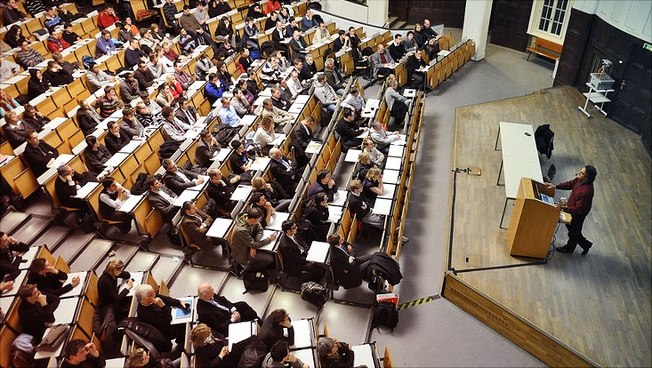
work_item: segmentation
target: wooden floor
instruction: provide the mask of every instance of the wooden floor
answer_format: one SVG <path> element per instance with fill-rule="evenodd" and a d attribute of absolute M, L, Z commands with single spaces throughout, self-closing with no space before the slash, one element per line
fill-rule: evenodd
<path fill-rule="evenodd" d="M 524 264 L 532 260 L 511 257 L 508 250 L 505 230 L 498 229 L 505 196 L 504 187 L 495 185 L 501 161 L 501 153 L 493 149 L 500 121 L 529 123 L 535 127 L 548 122 L 555 133 L 554 150 L 551 160 L 541 159 L 544 175 L 551 161 L 558 168 L 554 183 L 569 179 L 585 164 L 593 164 L 598 170 L 593 208 L 584 225 L 584 235 L 595 244 L 589 254 L 583 258 L 578 251 L 572 255 L 558 253 L 546 264 L 458 273 L 459 277 L 585 357 L 602 366 L 652 366 L 651 227 L 652 223 L 651 202 L 652 196 L 651 161 L 636 135 L 597 112 L 588 120 L 576 107 L 584 103 L 582 94 L 570 87 L 557 87 L 523 97 L 458 108 L 456 115 L 456 132 L 453 168 L 479 167 L 483 171 L 480 177 L 463 174 L 457 176 L 451 267 L 457 270 Z M 563 245 L 567 239 L 566 229 L 561 227 L 556 234 L 556 245 Z M 568 196 L 568 192 L 557 192 L 556 199 L 561 195 Z"/>

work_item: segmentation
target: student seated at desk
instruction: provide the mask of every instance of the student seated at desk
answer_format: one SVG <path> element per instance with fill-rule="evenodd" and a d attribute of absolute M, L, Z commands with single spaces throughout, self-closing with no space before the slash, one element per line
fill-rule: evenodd
<path fill-rule="evenodd" d="M 122 127 L 123 123 L 116 121 L 111 120 L 107 122 L 108 132 L 104 140 L 106 147 L 111 154 L 114 154 L 120 151 L 123 147 L 129 143 L 131 139 L 129 137 L 126 131 Z"/>
<path fill-rule="evenodd" d="M 278 341 L 271 347 L 271 351 L 264 357 L 262 368 L 281 368 L 285 367 L 296 368 L 310 368 L 308 364 L 304 363 L 288 350 L 288 343 L 284 341 Z"/>
<path fill-rule="evenodd" d="M 273 105 L 272 99 L 268 98 L 264 100 L 262 105 L 255 109 L 255 113 L 263 118 L 268 118 L 272 119 L 275 123 L 279 124 L 283 124 L 294 119 L 294 116 L 283 110 Z"/>
<path fill-rule="evenodd" d="M 360 221 L 364 224 L 383 230 L 385 221 L 385 217 L 371 212 L 372 208 L 362 194 L 364 186 L 360 180 L 355 179 L 349 184 L 348 209 Z"/>
<path fill-rule="evenodd" d="M 297 224 L 293 221 L 285 220 L 282 225 L 283 234 L 280 237 L 278 250 L 282 257 L 282 266 L 284 272 L 291 276 L 299 278 L 302 282 L 309 281 L 314 281 L 319 283 L 322 279 L 326 272 L 324 269 L 310 262 L 306 261 L 308 246 L 302 237 L 297 234 L 298 230 Z"/>
<path fill-rule="evenodd" d="M 364 197 L 368 202 L 371 207 L 374 204 L 378 195 L 382 195 L 385 193 L 383 184 L 382 179 L 382 171 L 378 168 L 370 168 L 367 172 L 363 180 L 362 181 L 363 191 L 362 193 Z"/>
<path fill-rule="evenodd" d="M 123 121 L 120 127 L 120 130 L 125 132 L 127 136 L 131 139 L 143 137 L 144 131 L 144 127 L 138 120 L 135 116 L 135 110 L 130 106 L 126 106 L 122 111 Z"/>
<path fill-rule="evenodd" d="M 78 285 L 80 281 L 79 276 L 73 277 L 69 284 L 64 285 L 65 282 L 68 276 L 66 272 L 59 270 L 52 265 L 44 258 L 35 258 L 32 262 L 29 268 L 30 273 L 26 283 L 31 284 L 35 284 L 39 290 L 45 293 L 60 296 L 68 292 Z"/>
<path fill-rule="evenodd" d="M 267 155 L 272 147 L 272 143 L 276 140 L 275 125 L 274 121 L 271 116 L 265 115 L 259 124 L 257 129 L 254 134 L 253 139 L 254 143 L 258 145 L 263 155 Z"/>
<path fill-rule="evenodd" d="M 44 294 L 39 291 L 36 285 L 32 284 L 27 284 L 20 287 L 17 295 L 22 301 L 18 309 L 18 314 L 21 327 L 22 326 L 23 332 L 33 336 L 33 342 L 34 346 L 41 342 L 45 331 L 55 320 L 54 312 L 59 305 L 59 297 L 51 294 Z"/>
<path fill-rule="evenodd" d="M 169 189 L 162 185 L 161 181 L 156 176 L 151 176 L 146 179 L 145 184 L 148 189 L 148 198 L 150 203 L 155 209 L 159 211 L 164 222 L 171 224 L 171 221 L 175 216 L 178 210 L 174 205 L 175 200 L 177 199 L 177 195 Z M 175 227 L 171 225 L 171 229 L 175 229 Z"/>
<path fill-rule="evenodd" d="M 230 199 L 240 178 L 232 175 L 229 177 L 224 177 L 221 171 L 216 168 L 212 168 L 207 171 L 209 178 L 209 182 L 206 189 L 209 197 L 214 200 L 216 205 L 214 215 L 220 217 L 229 218 L 232 210 L 234 209 L 238 202 Z"/>
<path fill-rule="evenodd" d="M 22 260 L 21 256 L 14 254 L 14 252 L 18 252 L 23 253 L 29 250 L 29 245 L 19 241 L 13 237 L 1 231 L 0 232 L 0 280 L 8 281 L 13 280 L 20 274 L 19 266 Z"/>
<path fill-rule="evenodd" d="M 190 339 L 195 353 L 196 367 L 211 367 L 220 368 L 233 367 L 237 366 L 243 350 L 242 347 L 236 351 L 236 347 L 242 344 L 237 344 L 233 345 L 234 351 L 229 351 L 228 343 L 225 337 L 204 323 L 199 323 L 191 330 Z"/>
<path fill-rule="evenodd" d="M 119 109 L 121 109 L 125 106 L 121 99 L 118 96 L 114 87 L 110 86 L 104 86 L 104 95 L 95 101 L 94 107 L 99 109 L 99 114 L 102 119 L 104 119 L 108 117 L 114 113 Z"/>
<path fill-rule="evenodd" d="M 242 183 L 250 183 L 251 177 L 251 173 L 248 171 L 253 163 L 253 159 L 249 157 L 249 153 L 245 152 L 245 148 L 242 143 L 238 140 L 233 140 L 230 144 L 234 151 L 231 155 L 230 161 L 233 173 L 240 176 Z"/>
<path fill-rule="evenodd" d="M 99 210 L 102 216 L 106 219 L 115 221 L 119 221 L 117 226 L 124 235 L 131 230 L 131 224 L 132 218 L 130 213 L 118 211 L 124 200 L 126 200 L 131 194 L 129 190 L 123 187 L 112 177 L 108 177 L 102 180 L 102 184 L 103 188 L 99 197 Z"/>
<path fill-rule="evenodd" d="M 310 227 L 301 235 L 304 235 L 304 239 L 309 243 L 316 240 L 319 241 L 323 241 L 326 237 L 331 224 L 329 221 L 328 197 L 325 192 L 321 192 L 307 200 L 302 216 L 302 220 L 308 221 Z"/>
<path fill-rule="evenodd" d="M 85 139 L 87 145 L 84 151 L 85 162 L 90 171 L 96 173 L 102 173 L 104 170 L 104 165 L 112 156 L 108 149 L 103 145 L 99 143 L 98 138 L 92 135 L 88 135 Z"/>
<path fill-rule="evenodd" d="M 90 106 L 86 100 L 82 100 L 76 113 L 77 121 L 84 135 L 86 136 L 94 132 L 97 127 L 101 122 L 103 120 L 97 112 L 94 107 Z"/>
<path fill-rule="evenodd" d="M 171 324 L 172 318 L 171 307 L 181 308 L 186 312 L 190 312 L 190 305 L 177 299 L 155 293 L 151 285 L 147 284 L 141 284 L 136 289 L 134 295 L 138 301 L 137 314 L 137 319 L 154 327 L 169 340 L 174 339 L 177 344 L 183 345 L 185 341 L 185 324 Z M 173 344 L 169 344 L 170 351 Z M 167 349 L 163 349 L 163 353 Z"/>
<path fill-rule="evenodd" d="M 180 226 L 181 228 L 189 238 L 187 241 L 189 242 L 188 246 L 192 248 L 206 250 L 213 248 L 213 241 L 205 235 L 213 222 L 213 218 L 197 208 L 194 202 L 185 201 L 181 209 L 183 216 Z"/>
<path fill-rule="evenodd" d="M 64 360 L 61 364 L 60 368 L 71 368 L 75 367 L 86 368 L 102 368 L 106 365 L 105 360 L 93 342 L 88 343 L 80 339 L 75 339 L 68 342 L 66 345 L 64 353 Z"/>
<path fill-rule="evenodd" d="M 278 182 L 271 180 L 266 181 L 263 177 L 257 177 L 252 180 L 252 186 L 255 192 L 263 194 L 267 200 L 276 211 L 287 212 L 288 208 L 292 201 L 292 198 L 288 198 L 287 194 L 283 188 Z"/>
<path fill-rule="evenodd" d="M 351 86 L 349 93 L 340 104 L 341 107 L 345 107 L 354 111 L 357 120 L 360 120 L 362 111 L 365 109 L 365 100 L 360 94 L 358 90 L 355 86 Z"/>
<path fill-rule="evenodd" d="M 260 224 L 264 229 L 272 222 L 272 217 L 276 212 L 270 201 L 269 203 L 266 198 L 264 194 L 259 192 L 253 192 L 249 201 L 251 208 L 254 208 L 260 211 L 262 215 L 260 219 Z"/>
<path fill-rule="evenodd" d="M 23 105 L 24 109 L 23 117 L 23 121 L 37 131 L 43 129 L 43 127 L 51 121 L 51 119 L 39 112 L 36 107 L 29 104 Z"/>
<path fill-rule="evenodd" d="M 99 305 L 96 311 L 99 315 L 102 321 L 106 313 L 113 313 L 116 321 L 120 321 L 124 317 L 126 317 L 126 312 L 130 304 L 131 298 L 128 294 L 133 285 L 133 281 L 129 272 L 124 271 L 124 263 L 121 259 L 115 258 L 108 262 L 103 273 L 98 277 L 97 287 L 99 299 Z M 125 280 L 124 289 L 120 290 L 117 278 Z"/>
<path fill-rule="evenodd" d="M 269 350 L 278 341 L 283 341 L 290 345 L 294 345 L 294 327 L 292 326 L 291 319 L 288 313 L 285 309 L 275 309 L 265 319 L 258 335 L 262 341 L 266 344 Z"/>
<path fill-rule="evenodd" d="M 40 176 L 44 173 L 53 165 L 55 158 L 59 156 L 58 151 L 54 148 L 40 139 L 37 132 L 32 129 L 30 129 L 25 132 L 25 137 L 27 144 L 22 156 L 36 178 Z"/>
<path fill-rule="evenodd" d="M 378 148 L 382 153 L 387 154 L 389 151 L 390 145 L 392 142 L 400 140 L 401 138 L 398 131 L 392 132 L 388 132 L 380 121 L 375 121 L 372 125 L 370 132 L 371 139 L 377 144 Z"/>
<path fill-rule="evenodd" d="M 2 134 L 5 139 L 8 140 L 12 149 L 16 149 L 22 144 L 26 142 L 25 134 L 29 130 L 41 131 L 42 126 L 34 126 L 20 119 L 18 115 L 13 111 L 9 111 L 4 115 L 5 123 L 2 127 Z"/>
<path fill-rule="evenodd" d="M 354 179 L 357 179 L 363 181 L 368 171 L 372 168 L 377 167 L 371 160 L 371 157 L 369 153 L 363 151 L 358 154 L 358 160 L 356 163 L 353 176 Z"/>
<path fill-rule="evenodd" d="M 204 179 L 194 172 L 178 167 L 174 161 L 170 159 L 164 159 L 161 165 L 165 168 L 166 172 L 163 179 L 168 188 L 177 195 L 180 195 L 186 189 L 203 183 Z"/>
<path fill-rule="evenodd" d="M 285 81 L 282 79 L 277 87 L 272 87 L 271 90 L 272 95 L 271 100 L 273 106 L 284 111 L 286 111 L 290 108 L 291 104 L 291 98 L 284 98 L 280 87 L 281 83 Z M 285 84 L 286 89 L 288 84 Z"/>
<path fill-rule="evenodd" d="M 162 108 L 163 128 L 163 133 L 166 141 L 174 141 L 181 142 L 185 140 L 184 135 L 191 126 L 183 122 L 176 117 L 175 117 L 173 108 L 169 106 L 165 106 Z"/>
<path fill-rule="evenodd" d="M 273 233 L 268 237 L 264 238 L 263 228 L 260 223 L 263 215 L 260 210 L 256 208 L 252 208 L 237 219 L 236 225 L 233 231 L 230 244 L 233 258 L 240 266 L 245 267 L 252 271 L 259 271 L 263 270 L 274 263 L 274 256 L 269 253 L 256 250 L 276 240 L 277 234 Z"/>
<path fill-rule="evenodd" d="M 368 131 L 368 127 L 359 128 L 355 120 L 355 115 L 353 111 L 349 109 L 344 109 L 342 113 L 342 118 L 337 123 L 336 128 L 336 132 L 340 135 L 342 144 L 342 152 L 348 152 L 348 148 L 358 148 L 362 142 L 362 138 L 357 138 L 364 132 Z"/>
<path fill-rule="evenodd" d="M 272 148 L 269 153 L 270 159 L 270 171 L 275 181 L 279 183 L 288 197 L 293 196 L 296 190 L 296 187 L 302 175 L 298 172 L 295 164 L 287 158 L 283 156 L 279 148 Z"/>
<path fill-rule="evenodd" d="M 353 368 L 355 359 L 354 352 L 350 347 L 348 343 L 338 341 L 338 340 L 328 337 L 321 337 L 317 344 L 317 351 L 321 367 L 338 367 L 342 368 L 349 367 Z"/>
<path fill-rule="evenodd" d="M 362 281 L 362 275 L 361 270 L 365 269 L 372 258 L 371 254 L 367 255 L 357 256 L 355 248 L 352 245 L 345 241 L 344 237 L 337 233 L 333 233 L 328 238 L 328 242 L 331 246 L 330 253 L 330 264 L 336 281 L 343 287 L 347 289 L 359 286 Z"/>
<path fill-rule="evenodd" d="M 223 336 L 228 336 L 228 330 L 229 324 L 233 323 L 257 320 L 259 325 L 261 320 L 255 311 L 245 301 L 233 302 L 229 301 L 226 297 L 217 295 L 213 286 L 209 283 L 201 283 L 198 287 L 197 313 L 199 322 L 205 324 L 213 330 L 219 333 Z"/>
<path fill-rule="evenodd" d="M 307 192 L 307 198 L 310 198 L 318 193 L 322 192 L 326 193 L 329 202 L 332 202 L 334 200 L 334 196 L 338 189 L 332 176 L 329 170 L 320 170 L 317 175 L 316 182 L 312 183 Z"/>
<path fill-rule="evenodd" d="M 85 201 L 79 198 L 73 198 L 77 194 L 77 190 L 81 188 L 80 180 L 83 179 L 80 174 L 75 172 L 69 165 L 62 165 L 57 168 L 58 175 L 55 184 L 55 193 L 61 204 L 66 207 L 80 209 L 87 209 L 88 207 Z"/>

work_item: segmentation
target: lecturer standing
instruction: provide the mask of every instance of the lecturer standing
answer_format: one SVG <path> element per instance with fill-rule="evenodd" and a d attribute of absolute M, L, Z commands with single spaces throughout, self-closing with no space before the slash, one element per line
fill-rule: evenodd
<path fill-rule="evenodd" d="M 550 183 L 545 183 L 549 188 L 553 188 L 572 191 L 566 204 L 561 203 L 556 206 L 572 215 L 571 223 L 566 225 L 568 232 L 568 241 L 566 245 L 562 247 L 557 247 L 556 250 L 561 253 L 572 253 L 578 244 L 583 250 L 581 254 L 586 255 L 593 244 L 582 235 L 582 229 L 584 221 L 591 209 L 594 192 L 593 183 L 597 175 L 597 171 L 595 167 L 590 165 L 585 165 L 577 174 L 575 179 L 558 184 L 556 186 Z"/>

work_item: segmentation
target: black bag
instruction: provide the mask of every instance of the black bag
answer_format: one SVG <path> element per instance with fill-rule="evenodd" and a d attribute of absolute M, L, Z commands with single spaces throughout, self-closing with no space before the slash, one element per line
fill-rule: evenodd
<path fill-rule="evenodd" d="M 393 329 L 397 326 L 399 318 L 398 316 L 398 312 L 396 308 L 396 304 L 389 302 L 381 302 L 376 305 L 373 316 L 372 324 L 372 328 L 377 327 L 384 326 L 390 328 L 393 332 Z"/>
<path fill-rule="evenodd" d="M 109 305 L 101 309 L 99 309 L 94 313 L 93 324 L 93 332 L 99 339 L 105 356 L 111 356 L 119 351 L 119 346 L 113 338 L 117 327 L 113 307 Z"/>
<path fill-rule="evenodd" d="M 121 331 L 129 331 L 141 337 L 152 344 L 159 352 L 169 352 L 172 348 L 172 343 L 155 327 L 149 324 L 140 321 L 135 317 L 128 317 L 123 320 L 117 325 L 117 329 Z"/>
<path fill-rule="evenodd" d="M 159 155 L 161 159 L 170 158 L 179 148 L 182 142 L 180 141 L 166 141 L 160 146 L 159 151 Z"/>
<path fill-rule="evenodd" d="M 229 144 L 237 134 L 240 128 L 230 126 L 223 124 L 219 124 L 215 129 L 215 137 L 217 141 L 221 146 L 225 147 L 229 146 Z"/>
<path fill-rule="evenodd" d="M 320 308 L 326 303 L 327 299 L 326 295 L 327 291 L 323 286 L 313 281 L 304 282 L 301 286 L 301 298 Z"/>
<path fill-rule="evenodd" d="M 261 367 L 268 350 L 266 344 L 257 336 L 252 336 L 248 339 L 248 343 L 244 349 L 237 365 L 237 367 L 253 368 L 257 368 Z"/>
<path fill-rule="evenodd" d="M 268 290 L 269 282 L 269 278 L 267 274 L 260 271 L 256 272 L 245 269 L 243 273 L 243 280 L 245 289 L 245 293 L 252 291 L 261 292 L 265 292 Z"/>
<path fill-rule="evenodd" d="M 139 173 L 137 178 L 135 182 L 132 186 L 131 191 L 130 189 L 131 194 L 137 195 L 141 195 L 148 191 L 149 189 L 145 183 L 146 181 L 149 177 L 148 173 Z"/>

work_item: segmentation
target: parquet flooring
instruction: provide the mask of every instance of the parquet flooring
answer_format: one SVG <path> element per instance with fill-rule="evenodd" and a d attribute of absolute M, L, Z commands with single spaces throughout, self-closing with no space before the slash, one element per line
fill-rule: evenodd
<path fill-rule="evenodd" d="M 601 366 L 652 366 L 652 299 L 651 274 L 652 214 L 651 207 L 652 189 L 651 162 L 637 135 L 598 113 L 588 120 L 576 107 L 585 101 L 578 91 L 569 87 L 556 87 L 522 97 L 457 108 L 453 168 L 481 167 L 482 176 L 458 175 L 451 266 L 457 270 L 523 264 L 532 260 L 510 257 L 504 230 L 498 229 L 504 198 L 504 187 L 495 185 L 501 159 L 501 152 L 493 149 L 500 121 L 531 123 L 535 127 L 548 122 L 555 133 L 554 148 L 551 160 L 541 158 L 544 175 L 551 161 L 557 168 L 555 183 L 571 178 L 587 162 L 598 168 L 593 208 L 584 225 L 584 235 L 595 243 L 589 254 L 583 258 L 579 253 L 580 248 L 572 255 L 556 253 L 547 264 L 459 273 L 461 278 L 566 345 Z M 555 236 L 557 246 L 564 245 L 567 238 L 566 228 L 560 227 Z M 557 192 L 556 199 L 568 192 Z"/>

